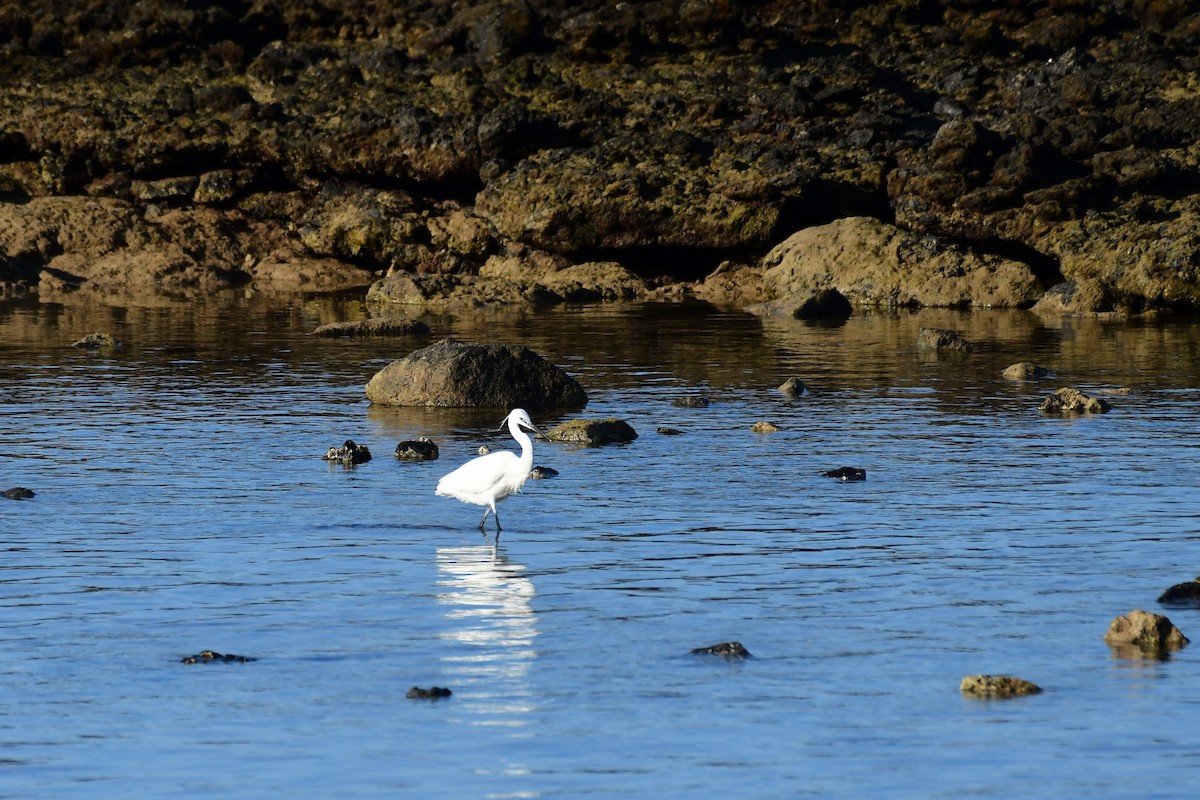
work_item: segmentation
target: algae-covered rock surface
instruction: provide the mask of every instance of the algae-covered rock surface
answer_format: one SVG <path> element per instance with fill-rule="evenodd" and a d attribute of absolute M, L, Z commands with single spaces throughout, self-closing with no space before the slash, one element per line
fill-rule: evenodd
<path fill-rule="evenodd" d="M 6 292 L 107 297 L 159 293 L 195 298 L 224 290 L 364 290 L 386 276 L 407 278 L 376 295 L 450 310 L 488 305 L 701 297 L 714 303 L 750 305 L 834 288 L 857 305 L 1031 306 L 1056 286 L 1084 287 L 1040 306 L 1054 314 L 1200 305 L 1200 173 L 1200 13 L 1187 3 L 1066 2 L 990 5 L 968 2 L 630 2 L 519 0 L 406 3 L 226 0 L 200 5 L 158 0 L 65 4 L 56 0 L 0 0 L 0 284 Z"/>

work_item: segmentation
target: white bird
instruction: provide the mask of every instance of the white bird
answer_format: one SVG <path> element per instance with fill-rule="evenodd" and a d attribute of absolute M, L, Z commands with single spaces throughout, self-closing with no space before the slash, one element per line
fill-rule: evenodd
<path fill-rule="evenodd" d="M 501 530 L 496 503 L 519 491 L 528 479 L 533 465 L 533 442 L 523 428 L 548 438 L 533 424 L 526 410 L 518 408 L 511 411 L 497 430 L 501 430 L 506 422 L 512 436 L 521 446 L 521 456 L 509 451 L 499 451 L 476 457 L 440 479 L 436 489 L 436 495 L 455 498 L 463 502 L 487 507 L 478 528 L 483 532 L 489 513 L 495 516 L 497 542 Z"/>

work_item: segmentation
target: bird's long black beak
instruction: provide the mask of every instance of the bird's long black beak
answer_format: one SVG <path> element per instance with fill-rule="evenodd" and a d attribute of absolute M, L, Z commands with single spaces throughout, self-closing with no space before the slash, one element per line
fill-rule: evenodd
<path fill-rule="evenodd" d="M 527 427 L 534 433 L 542 438 L 547 441 L 554 441 L 535 426 L 531 424 L 528 426 L 523 425 L 522 423 L 522 427 Z"/>

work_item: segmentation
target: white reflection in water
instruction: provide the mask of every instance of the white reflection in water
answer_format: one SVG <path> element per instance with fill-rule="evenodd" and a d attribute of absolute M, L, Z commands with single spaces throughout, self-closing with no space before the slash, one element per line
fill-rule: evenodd
<path fill-rule="evenodd" d="M 536 651 L 533 646 L 538 633 L 531 603 L 535 590 L 522 565 L 512 564 L 492 545 L 437 548 L 438 602 L 446 607 L 445 614 L 450 623 L 440 636 L 446 642 L 459 645 L 443 658 L 449 674 L 456 677 L 452 686 L 456 695 L 471 701 L 470 710 L 487 717 L 472 724 L 520 726 L 527 723 L 525 716 L 534 709 L 528 675 Z"/>

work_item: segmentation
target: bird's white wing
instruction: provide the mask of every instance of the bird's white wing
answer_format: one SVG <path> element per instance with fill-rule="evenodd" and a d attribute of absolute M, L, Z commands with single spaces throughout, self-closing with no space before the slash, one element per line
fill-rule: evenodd
<path fill-rule="evenodd" d="M 483 495 L 492 493 L 496 486 L 507 479 L 508 474 L 519 461 L 517 455 L 508 451 L 502 451 L 485 455 L 471 460 L 443 477 L 437 485 L 436 494 L 444 496 Z"/>

